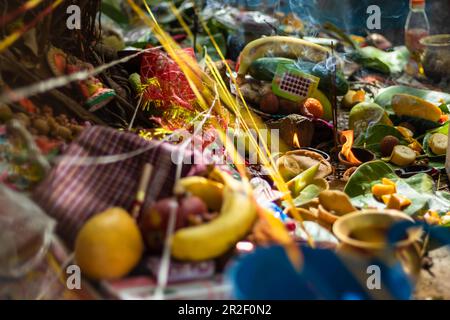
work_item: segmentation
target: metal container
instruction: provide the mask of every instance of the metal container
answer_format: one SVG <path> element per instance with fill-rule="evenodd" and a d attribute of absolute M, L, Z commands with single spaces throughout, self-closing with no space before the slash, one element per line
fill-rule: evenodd
<path fill-rule="evenodd" d="M 439 35 L 434 35 L 425 37 L 420 40 L 420 42 L 424 47 L 424 52 L 422 56 L 422 63 L 425 73 L 427 77 L 434 80 L 439 81 L 443 78 L 450 78 L 450 34 L 441 34 Z"/>

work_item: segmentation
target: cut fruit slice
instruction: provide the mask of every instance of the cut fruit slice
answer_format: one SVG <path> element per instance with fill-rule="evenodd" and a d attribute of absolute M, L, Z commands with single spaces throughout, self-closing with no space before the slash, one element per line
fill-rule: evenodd
<path fill-rule="evenodd" d="M 288 186 L 289 186 L 291 191 L 294 195 L 295 197 L 299 195 L 302 190 L 314 180 L 315 176 L 318 171 L 320 164 L 321 163 L 317 163 L 317 164 L 299 174 L 299 175 L 288 182 Z"/>
<path fill-rule="evenodd" d="M 397 145 L 393 150 L 390 161 L 395 164 L 399 166 L 406 166 L 414 162 L 416 158 L 416 152 L 410 148 L 406 146 L 402 145 Z"/>
<path fill-rule="evenodd" d="M 386 185 L 390 185 L 396 187 L 396 183 L 393 181 L 387 178 L 382 178 L 382 184 Z"/>
<path fill-rule="evenodd" d="M 377 197 L 382 197 L 382 196 L 394 194 L 396 191 L 396 187 L 392 185 L 379 184 L 375 184 L 372 188 L 372 194 Z"/>
<path fill-rule="evenodd" d="M 444 134 L 440 133 L 435 133 L 430 137 L 429 144 L 431 150 L 434 154 L 438 155 L 442 155 L 446 154 L 448 143 L 448 136 Z"/>
<path fill-rule="evenodd" d="M 407 207 L 411 204 L 411 200 L 401 195 L 397 194 L 392 194 L 389 199 L 388 203 L 387 204 L 387 209 L 390 209 L 401 210 Z"/>
<path fill-rule="evenodd" d="M 395 113 L 399 116 L 408 116 L 415 117 L 428 120 L 435 122 L 439 121 L 442 115 L 441 109 L 435 105 L 425 100 L 415 96 L 407 94 L 395 94 L 392 99 L 392 107 Z"/>

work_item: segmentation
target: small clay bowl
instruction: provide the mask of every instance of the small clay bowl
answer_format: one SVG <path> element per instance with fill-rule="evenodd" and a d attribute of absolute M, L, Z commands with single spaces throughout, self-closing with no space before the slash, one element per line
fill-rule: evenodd
<path fill-rule="evenodd" d="M 375 154 L 370 151 L 366 149 L 355 147 L 351 149 L 356 158 L 362 163 L 364 163 L 372 161 L 376 158 Z M 346 166 L 349 167 L 359 166 L 359 165 L 349 162 L 342 153 L 343 152 L 339 152 L 338 157 L 339 161 Z"/>
<path fill-rule="evenodd" d="M 351 180 L 350 179 L 352 175 L 357 169 L 357 167 L 355 166 L 351 166 L 353 167 L 349 167 L 344 173 L 342 179 L 345 181 Z"/>

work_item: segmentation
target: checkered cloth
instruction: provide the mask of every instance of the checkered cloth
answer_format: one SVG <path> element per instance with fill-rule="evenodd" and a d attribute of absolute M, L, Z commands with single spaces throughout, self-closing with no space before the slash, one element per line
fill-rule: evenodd
<path fill-rule="evenodd" d="M 78 139 L 70 145 L 64 155 L 64 160 L 59 162 L 33 193 L 33 198 L 42 208 L 49 215 L 58 220 L 57 232 L 68 244 L 72 246 L 80 227 L 94 214 L 99 213 L 112 206 L 118 206 L 128 210 L 132 208 L 143 168 L 146 163 L 151 163 L 153 167 L 152 175 L 147 192 L 144 207 L 148 205 L 154 200 L 171 194 L 175 180 L 176 166 L 172 160 L 173 151 L 180 150 L 176 146 L 158 141 L 147 141 L 134 134 L 126 133 L 104 127 L 92 127 L 85 130 Z M 80 165 L 80 161 L 89 157 L 113 156 L 123 155 L 128 153 L 135 154 L 131 158 L 106 164 Z M 185 176 L 193 165 L 182 165 L 182 176 Z M 136 150 L 148 150 L 135 156 Z"/>

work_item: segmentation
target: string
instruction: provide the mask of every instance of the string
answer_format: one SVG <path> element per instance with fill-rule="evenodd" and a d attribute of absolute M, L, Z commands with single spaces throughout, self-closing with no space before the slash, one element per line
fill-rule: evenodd
<path fill-rule="evenodd" d="M 170 268 L 171 244 L 176 222 L 176 213 L 179 205 L 175 202 L 176 205 L 171 206 L 170 214 L 167 228 L 162 257 L 157 277 L 157 287 L 155 290 L 153 297 L 154 300 L 164 300 L 164 291 L 167 285 Z M 188 146 L 192 142 L 192 137 L 198 135 L 202 129 L 204 124 L 211 114 L 212 111 L 219 98 L 218 92 L 216 88 L 216 96 L 207 113 L 199 126 L 197 126 L 192 136 L 184 142 L 181 146 L 178 154 L 174 188 L 175 189 L 177 183 L 181 177 L 182 171 L 182 164 L 181 160 Z"/>

